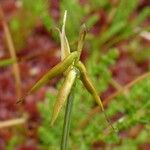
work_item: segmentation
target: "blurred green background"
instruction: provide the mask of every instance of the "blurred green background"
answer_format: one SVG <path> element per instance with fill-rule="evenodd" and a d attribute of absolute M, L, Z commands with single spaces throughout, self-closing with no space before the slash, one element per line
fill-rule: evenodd
<path fill-rule="evenodd" d="M 15 86 L 15 80 L 12 72 L 12 68 L 14 61 L 10 54 L 6 36 L 3 26 L 3 20 L 7 22 L 15 49 L 16 57 L 20 72 L 21 83 L 20 88 L 21 94 L 25 95 L 30 88 L 39 78 L 60 61 L 60 45 L 59 34 L 55 28 L 61 28 L 64 11 L 68 11 L 66 26 L 66 34 L 72 51 L 76 50 L 79 36 L 80 27 L 83 23 L 87 26 L 88 30 L 83 52 L 81 58 L 85 65 L 103 101 L 107 113 L 114 127 L 118 130 L 118 134 L 114 133 L 107 123 L 106 120 L 89 94 L 84 88 L 81 82 L 77 81 L 74 91 L 74 102 L 69 144 L 69 150 L 150 150 L 150 66 L 150 2 L 146 0 L 55 0 L 1 0 L 0 3 L 4 16 L 0 18 L 0 124 L 7 120 L 19 118 L 24 118 L 24 114 L 28 116 L 28 120 L 24 123 L 16 126 L 0 127 L 0 150 L 59 150 L 64 116 L 64 109 L 53 127 L 50 126 L 51 113 L 58 89 L 61 85 L 63 79 L 59 82 L 60 77 L 51 81 L 34 94 L 27 96 L 24 103 L 20 105 L 16 105 L 17 97 Z"/>

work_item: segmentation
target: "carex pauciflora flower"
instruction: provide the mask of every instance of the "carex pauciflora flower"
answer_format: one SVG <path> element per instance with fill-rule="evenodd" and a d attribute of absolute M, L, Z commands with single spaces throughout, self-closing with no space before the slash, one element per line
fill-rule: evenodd
<path fill-rule="evenodd" d="M 39 81 L 37 81 L 28 93 L 27 95 L 28 95 L 34 92 L 53 78 L 61 74 L 63 74 L 64 78 L 64 80 L 61 87 L 58 92 L 55 104 L 54 105 L 51 122 L 51 125 L 53 125 L 59 114 L 61 109 L 66 101 L 71 91 L 73 85 L 77 77 L 81 80 L 85 87 L 88 91 L 93 97 L 93 98 L 100 107 L 106 118 L 109 124 L 112 128 L 112 126 L 107 117 L 101 100 L 98 93 L 95 88 L 92 81 L 91 80 L 86 69 L 85 65 L 80 61 L 80 57 L 83 47 L 86 33 L 86 29 L 85 25 L 82 25 L 80 30 L 78 43 L 77 48 L 77 50 L 72 52 L 71 53 L 70 48 L 65 32 L 65 28 L 67 13 L 67 11 L 66 10 L 64 15 L 63 22 L 63 23 L 61 31 L 58 29 L 60 35 L 61 47 L 61 62 L 59 63 L 45 74 Z"/>

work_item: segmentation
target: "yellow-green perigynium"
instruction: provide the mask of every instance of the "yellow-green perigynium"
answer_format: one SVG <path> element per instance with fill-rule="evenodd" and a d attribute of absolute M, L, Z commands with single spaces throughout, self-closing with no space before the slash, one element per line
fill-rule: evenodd
<path fill-rule="evenodd" d="M 78 43 L 77 50 L 78 51 L 70 52 L 70 49 L 69 45 L 65 32 L 65 27 L 67 12 L 65 11 L 62 29 L 63 30 L 59 31 L 61 44 L 61 62 L 54 67 L 37 82 L 31 89 L 28 93 L 29 94 L 35 91 L 51 79 L 58 75 L 63 74 L 65 79 L 62 85 L 62 86 L 58 92 L 57 98 L 55 103 L 54 106 L 53 112 L 52 114 L 51 125 L 53 125 L 58 116 L 61 109 L 68 97 L 72 87 L 75 81 L 77 76 L 80 76 L 80 79 L 83 83 L 86 88 L 100 107 L 101 107 L 102 111 L 104 111 L 103 105 L 97 92 L 88 74 L 84 65 L 80 60 L 80 57 L 83 46 L 84 41 L 86 33 L 86 29 L 85 26 L 82 26 L 81 29 Z"/>

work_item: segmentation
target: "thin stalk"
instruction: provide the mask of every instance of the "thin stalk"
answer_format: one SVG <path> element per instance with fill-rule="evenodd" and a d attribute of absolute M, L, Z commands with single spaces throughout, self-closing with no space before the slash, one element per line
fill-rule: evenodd
<path fill-rule="evenodd" d="M 19 125 L 24 124 L 26 123 L 27 119 L 27 117 L 25 116 L 21 118 L 12 119 L 4 121 L 0 121 L 0 129 L 3 128 L 5 128 Z"/>
<path fill-rule="evenodd" d="M 20 98 L 21 96 L 21 79 L 19 65 L 18 65 L 16 53 L 14 45 L 9 29 L 8 25 L 5 19 L 5 17 L 3 11 L 1 7 L 1 4 L 0 7 L 0 20 L 2 23 L 2 24 L 4 31 L 5 36 L 8 48 L 9 51 L 11 56 L 12 60 L 14 60 L 17 62 L 13 64 L 13 72 L 16 84 L 16 92 L 17 98 Z"/>
<path fill-rule="evenodd" d="M 72 90 L 68 98 L 65 112 L 65 115 L 63 127 L 62 137 L 61 144 L 61 148 L 59 149 L 63 150 L 67 150 L 68 144 L 68 140 L 70 128 L 71 118 L 72 109 L 73 103 L 73 92 Z"/>

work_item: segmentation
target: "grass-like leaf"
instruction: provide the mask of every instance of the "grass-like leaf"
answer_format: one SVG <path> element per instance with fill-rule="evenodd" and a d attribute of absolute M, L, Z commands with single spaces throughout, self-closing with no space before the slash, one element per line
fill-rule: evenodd
<path fill-rule="evenodd" d="M 15 63 L 15 60 L 11 58 L 3 60 L 0 61 L 0 67 L 4 67 L 12 64 Z"/>

